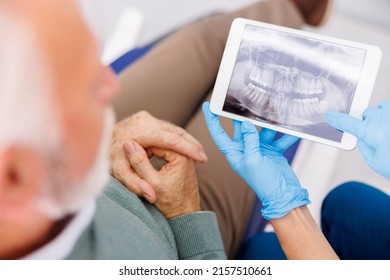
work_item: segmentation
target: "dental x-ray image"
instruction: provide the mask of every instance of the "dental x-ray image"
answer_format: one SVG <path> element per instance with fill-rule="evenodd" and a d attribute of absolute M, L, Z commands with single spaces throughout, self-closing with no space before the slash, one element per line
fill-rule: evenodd
<path fill-rule="evenodd" d="M 262 121 L 334 141 L 341 142 L 342 133 L 326 124 L 325 115 L 327 111 L 349 112 L 360 75 L 366 53 L 364 49 L 357 48 L 290 34 L 265 28 L 247 25 L 244 32 L 224 104 L 223 111 Z"/>

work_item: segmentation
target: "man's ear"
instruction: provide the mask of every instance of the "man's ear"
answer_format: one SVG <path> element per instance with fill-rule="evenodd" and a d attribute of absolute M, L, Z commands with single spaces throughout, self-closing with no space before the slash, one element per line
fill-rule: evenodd
<path fill-rule="evenodd" d="M 45 178 L 45 164 L 42 156 L 31 148 L 21 147 L 13 147 L 8 149 L 0 150 L 0 211 L 13 211 L 15 214 L 27 206 L 38 197 Z"/>

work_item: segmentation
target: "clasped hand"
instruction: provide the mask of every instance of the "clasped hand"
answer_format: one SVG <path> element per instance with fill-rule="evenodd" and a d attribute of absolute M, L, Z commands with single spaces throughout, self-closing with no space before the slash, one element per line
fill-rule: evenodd
<path fill-rule="evenodd" d="M 211 135 L 218 148 L 225 156 L 233 170 L 238 173 L 255 192 L 263 205 L 262 214 L 268 220 L 282 217 L 295 208 L 310 203 L 308 196 L 307 190 L 302 188 L 297 178 L 283 154 L 298 138 L 289 135 L 285 135 L 278 140 L 274 140 L 276 132 L 268 129 L 263 128 L 259 134 L 253 124 L 249 122 L 240 122 L 233 120 L 234 130 L 233 140 L 227 135 L 220 122 L 217 116 L 210 112 L 209 103 L 204 103 L 203 107 L 203 111 L 208 128 Z"/>
<path fill-rule="evenodd" d="M 131 191 L 140 197 L 144 198 L 154 205 L 168 218 L 178 215 L 199 210 L 199 199 L 197 179 L 193 161 L 206 162 L 207 158 L 202 145 L 183 129 L 167 122 L 155 118 L 147 112 L 141 111 L 120 122 L 114 127 L 110 154 L 112 175 Z M 156 171 L 149 160 L 153 155 L 162 158 L 167 162 L 161 170 Z"/>

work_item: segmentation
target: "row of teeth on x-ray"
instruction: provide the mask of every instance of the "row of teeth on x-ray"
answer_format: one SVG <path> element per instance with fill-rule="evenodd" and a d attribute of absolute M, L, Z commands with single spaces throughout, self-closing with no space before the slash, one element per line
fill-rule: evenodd
<path fill-rule="evenodd" d="M 320 78 L 311 76 L 307 74 L 292 70 L 282 66 L 278 66 L 277 68 L 273 67 L 263 68 L 262 69 L 255 67 L 249 77 L 250 81 L 258 85 L 267 90 L 272 89 L 276 93 L 281 94 L 296 93 L 306 95 L 321 95 L 323 91 L 322 90 L 322 83 Z"/>
<path fill-rule="evenodd" d="M 322 100 L 318 97 L 312 97 L 308 96 L 307 98 L 292 98 L 284 95 L 278 94 L 272 94 L 261 88 L 251 83 L 249 83 L 246 87 L 241 93 L 245 101 L 243 102 L 253 113 L 258 114 L 265 108 L 277 112 L 283 112 L 283 114 L 291 114 L 305 116 L 311 116 L 314 114 L 320 114 L 325 113 L 328 109 L 328 103 L 326 100 Z"/>

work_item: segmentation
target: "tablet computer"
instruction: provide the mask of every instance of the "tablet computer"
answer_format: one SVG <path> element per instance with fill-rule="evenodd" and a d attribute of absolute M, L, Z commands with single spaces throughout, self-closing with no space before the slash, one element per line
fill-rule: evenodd
<path fill-rule="evenodd" d="M 294 29 L 238 18 L 232 24 L 210 103 L 211 111 L 216 114 L 241 121 L 248 120 L 257 125 L 343 149 L 350 150 L 356 146 L 357 139 L 348 133 L 344 133 L 328 125 L 325 119 L 326 112 L 331 111 L 345 112 L 357 118 L 361 118 L 362 111 L 368 106 L 381 58 L 381 52 L 378 47 Z"/>

